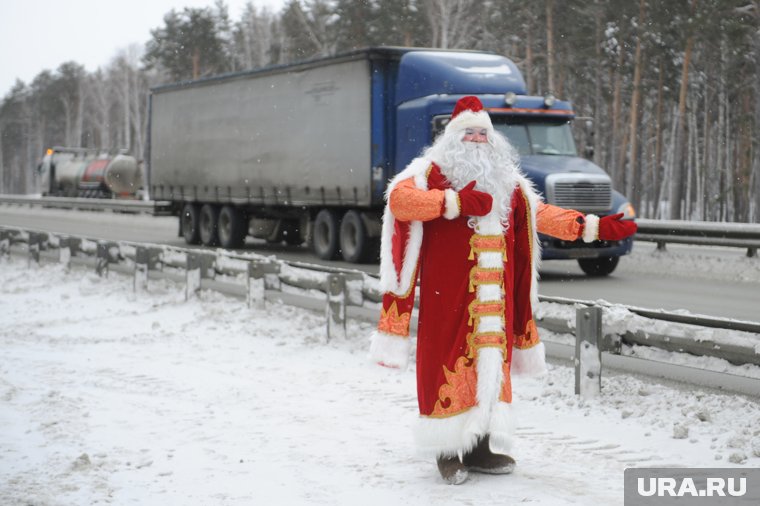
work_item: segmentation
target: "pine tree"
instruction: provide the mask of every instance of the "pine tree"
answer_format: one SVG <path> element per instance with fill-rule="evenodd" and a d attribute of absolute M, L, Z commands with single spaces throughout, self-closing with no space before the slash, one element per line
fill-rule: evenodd
<path fill-rule="evenodd" d="M 185 8 L 181 13 L 171 10 L 164 18 L 164 26 L 151 31 L 152 39 L 147 43 L 145 55 L 143 59 L 147 68 L 156 68 L 166 73 L 171 80 L 195 79 L 220 73 L 229 69 L 229 61 L 225 52 L 225 42 L 219 30 L 219 16 L 208 8 Z"/>

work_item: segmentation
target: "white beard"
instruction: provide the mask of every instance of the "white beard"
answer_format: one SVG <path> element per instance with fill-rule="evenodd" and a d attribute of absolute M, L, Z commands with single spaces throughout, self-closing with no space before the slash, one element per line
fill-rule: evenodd
<path fill-rule="evenodd" d="M 453 189 L 458 191 L 472 181 L 476 181 L 475 190 L 489 193 L 494 199 L 494 204 L 490 213 L 481 219 L 472 218 L 468 219 L 468 225 L 479 233 L 479 222 L 484 221 L 495 221 L 501 224 L 502 231 L 506 231 L 511 210 L 511 198 L 517 184 L 518 169 L 516 151 L 502 135 L 491 130 L 488 135 L 489 141 L 485 143 L 462 142 L 462 132 L 446 132 L 424 153 L 440 166 L 442 173 L 452 185 Z"/>

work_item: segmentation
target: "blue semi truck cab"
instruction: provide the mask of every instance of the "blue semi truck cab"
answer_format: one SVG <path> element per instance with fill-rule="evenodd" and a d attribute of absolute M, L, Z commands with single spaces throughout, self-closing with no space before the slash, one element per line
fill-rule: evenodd
<path fill-rule="evenodd" d="M 601 216 L 624 212 L 624 219 L 635 219 L 635 211 L 626 197 L 612 188 L 611 178 L 603 169 L 578 155 L 571 129 L 575 114 L 570 103 L 550 96 L 527 96 L 523 76 L 511 60 L 503 56 L 477 52 L 410 50 L 400 57 L 398 64 L 384 70 L 391 72 L 384 77 L 395 84 L 393 103 L 395 115 L 395 159 L 391 165 L 399 172 L 443 131 L 458 98 L 467 95 L 477 95 L 491 116 L 495 128 L 507 137 L 519 152 L 522 171 L 532 180 L 547 202 L 555 205 Z M 577 259 L 582 269 L 589 275 L 605 275 L 614 271 L 620 256 L 631 253 L 632 238 L 621 241 L 569 242 L 541 235 L 544 259 Z"/>

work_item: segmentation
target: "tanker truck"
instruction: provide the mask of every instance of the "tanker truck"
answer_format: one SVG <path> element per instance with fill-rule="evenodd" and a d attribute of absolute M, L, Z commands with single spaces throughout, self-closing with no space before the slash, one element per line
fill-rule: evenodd
<path fill-rule="evenodd" d="M 64 147 L 54 147 L 48 149 L 37 168 L 43 197 L 51 196 L 97 198 L 139 198 L 142 191 L 142 172 L 137 160 L 121 151 L 115 154 L 103 150 L 95 149 Z"/>
<path fill-rule="evenodd" d="M 550 204 L 602 215 L 625 212 L 625 219 L 634 219 L 634 209 L 623 195 L 613 190 L 610 178 L 603 169 L 577 155 L 570 126 L 575 116 L 570 103 L 550 96 L 527 96 L 523 77 L 511 59 L 493 53 L 388 47 L 358 50 L 326 58 L 160 86 L 151 90 L 147 153 L 150 197 L 170 201 L 179 220 L 179 233 L 187 243 L 237 249 L 248 235 L 271 242 L 308 243 L 318 258 L 363 262 L 377 257 L 384 195 L 389 180 L 429 145 L 444 128 L 458 98 L 473 94 L 482 101 L 496 128 L 507 136 L 520 152 L 522 168 Z M 620 256 L 631 252 L 632 239 L 620 241 L 568 242 L 542 236 L 544 259 L 577 259 L 582 269 L 593 276 L 612 273 Z"/>

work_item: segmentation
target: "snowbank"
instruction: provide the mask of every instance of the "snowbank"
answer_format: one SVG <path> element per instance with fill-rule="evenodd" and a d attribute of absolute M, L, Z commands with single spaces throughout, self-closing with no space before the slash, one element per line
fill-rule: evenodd
<path fill-rule="evenodd" d="M 416 413 L 414 370 L 401 374 L 366 362 L 370 325 L 349 323 L 349 339 L 325 342 L 325 315 L 276 304 L 250 311 L 243 302 L 210 292 L 184 303 L 184 285 L 151 280 L 148 294 L 132 295 L 132 278 L 112 273 L 107 280 L 76 268 L 67 274 L 59 264 L 28 270 L 24 260 L 14 259 L 0 263 L 0 483 L 0 504 L 71 505 L 97 504 L 463 504 L 622 504 L 623 469 L 640 466 L 760 466 L 760 405 L 756 400 L 661 384 L 629 376 L 604 374 L 601 398 L 581 403 L 573 394 L 573 369 L 554 365 L 545 379 L 514 379 L 515 405 L 518 416 L 517 472 L 510 476 L 475 475 L 461 488 L 443 484 L 432 461 L 418 458 L 412 449 L 410 427 Z"/>

